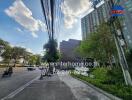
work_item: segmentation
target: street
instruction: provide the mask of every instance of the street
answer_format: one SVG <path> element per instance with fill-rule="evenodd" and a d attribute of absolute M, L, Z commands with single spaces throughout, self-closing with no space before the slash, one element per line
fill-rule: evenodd
<path fill-rule="evenodd" d="M 23 69 L 21 68 L 17 69 L 19 68 L 16 69 L 18 70 L 14 69 L 14 73 L 13 73 L 12 77 L 9 77 L 1 78 L 2 72 L 1 70 L 0 77 L 0 92 L 1 90 L 0 94 L 0 98 L 2 98 L 6 96 L 17 89 L 23 85 L 27 83 L 31 80 L 38 76 L 39 75 L 39 71 L 37 70 L 32 72 L 28 72 L 24 67 Z"/>
<path fill-rule="evenodd" d="M 68 72 L 59 72 L 51 77 L 44 77 L 43 80 L 39 80 L 40 74 L 40 70 L 31 71 L 27 71 L 26 69 L 21 70 L 17 71 L 14 72 L 12 77 L 8 77 L 0 79 L 0 99 L 3 100 L 110 100 L 109 98 L 93 89 L 87 85 L 80 81 L 75 79 L 68 75 Z"/>

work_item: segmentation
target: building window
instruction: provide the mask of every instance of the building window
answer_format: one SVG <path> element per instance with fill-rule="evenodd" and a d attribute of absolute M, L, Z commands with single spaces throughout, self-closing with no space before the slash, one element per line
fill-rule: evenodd
<path fill-rule="evenodd" d="M 130 37 L 131 36 L 127 35 L 127 38 L 130 39 Z"/>
<path fill-rule="evenodd" d="M 132 40 L 129 40 L 129 43 L 132 43 Z"/>

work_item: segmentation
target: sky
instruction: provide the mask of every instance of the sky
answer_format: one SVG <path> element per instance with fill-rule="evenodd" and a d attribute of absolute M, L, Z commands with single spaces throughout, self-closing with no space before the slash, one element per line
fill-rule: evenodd
<path fill-rule="evenodd" d="M 41 54 L 43 50 L 43 46 L 48 40 L 48 34 L 47 34 L 41 7 L 40 2 L 40 0 L 0 0 L 0 38 L 6 41 L 8 41 L 11 45 L 12 46 L 20 46 L 25 48 L 30 52 L 37 54 Z M 63 16 L 61 19 L 56 19 L 56 23 L 58 20 L 62 20 L 63 21 L 59 27 L 57 33 L 55 33 L 55 36 L 58 42 L 61 42 L 62 40 L 75 39 L 80 40 L 82 39 L 81 30 L 81 23 L 80 19 L 87 13 L 90 8 L 91 4 L 89 1 L 90 0 L 64 0 L 64 2 L 61 2 L 60 6 L 59 4 L 60 11 Z"/>

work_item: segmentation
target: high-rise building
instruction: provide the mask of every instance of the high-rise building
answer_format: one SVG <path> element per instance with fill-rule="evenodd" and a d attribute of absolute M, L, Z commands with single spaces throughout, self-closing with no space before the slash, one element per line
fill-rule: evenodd
<path fill-rule="evenodd" d="M 123 30 L 124 32 L 124 36 L 128 45 L 128 47 L 132 48 L 132 0 L 120 0 L 120 4 L 125 8 L 124 21 L 124 26 Z"/>
<path fill-rule="evenodd" d="M 83 40 L 85 40 L 90 34 L 91 33 L 95 31 L 96 31 L 96 27 L 102 23 L 102 22 L 107 21 L 108 21 L 111 16 L 111 9 L 112 5 L 111 0 L 103 0 L 103 1 L 101 0 L 100 3 L 96 4 L 96 9 L 92 9 L 86 16 L 81 19 L 81 23 L 82 33 Z M 118 2 L 120 1 L 120 3 L 119 4 L 125 8 L 124 21 L 123 33 L 126 41 L 128 45 L 128 47 L 132 47 L 132 27 L 131 29 L 132 23 L 132 0 L 117 0 Z"/>
<path fill-rule="evenodd" d="M 79 56 L 75 51 L 75 47 L 76 49 L 77 45 L 78 47 L 81 41 L 80 40 L 70 39 L 68 41 L 64 41 L 60 42 L 60 49 L 61 57 L 61 61 L 76 61 Z"/>
<path fill-rule="evenodd" d="M 99 1 L 101 2 L 96 5 L 96 9 L 91 9 L 91 10 L 88 15 L 87 15 L 81 19 L 82 36 L 84 40 L 85 39 L 89 36 L 89 34 L 95 31 L 98 25 L 99 25 L 103 22 L 108 20 L 110 17 L 110 12 L 111 6 L 110 8 L 111 2 L 109 1 L 105 2 L 101 0 Z"/>

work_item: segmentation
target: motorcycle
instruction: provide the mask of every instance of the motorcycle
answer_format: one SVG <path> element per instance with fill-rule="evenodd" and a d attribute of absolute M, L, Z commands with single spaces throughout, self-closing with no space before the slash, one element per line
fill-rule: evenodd
<path fill-rule="evenodd" d="M 10 69 L 5 70 L 3 74 L 2 73 L 2 77 L 6 77 L 7 76 L 11 77 L 11 76 L 13 73 L 13 68 L 11 67 L 8 68 Z"/>

